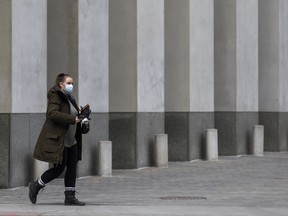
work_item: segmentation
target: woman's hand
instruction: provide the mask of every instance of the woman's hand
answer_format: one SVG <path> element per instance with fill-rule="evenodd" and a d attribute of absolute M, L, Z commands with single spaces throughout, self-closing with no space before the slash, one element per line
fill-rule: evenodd
<path fill-rule="evenodd" d="M 82 121 L 82 118 L 79 118 L 77 115 L 76 118 L 76 123 L 78 123 Z"/>

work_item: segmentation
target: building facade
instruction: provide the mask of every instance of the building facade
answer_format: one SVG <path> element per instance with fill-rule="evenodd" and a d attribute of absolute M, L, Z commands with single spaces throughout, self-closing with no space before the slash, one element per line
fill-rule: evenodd
<path fill-rule="evenodd" d="M 92 111 L 91 129 L 89 134 L 83 136 L 83 160 L 79 163 L 78 176 L 98 175 L 97 153 L 99 140 L 112 140 L 113 169 L 132 169 L 153 166 L 153 155 L 154 135 L 162 133 L 168 133 L 169 161 L 189 161 L 203 158 L 205 139 L 205 129 L 218 128 L 219 155 L 236 155 L 249 154 L 252 141 L 252 127 L 258 124 L 265 125 L 265 151 L 287 151 L 288 127 L 288 61 L 288 1 L 284 0 L 32 0 L 0 0 L 0 177 L 0 188 L 14 187 L 28 184 L 33 175 L 33 149 L 45 119 L 47 100 L 47 90 L 53 86 L 57 73 L 70 73 L 76 83 L 74 93 L 80 105 L 90 104 Z"/>

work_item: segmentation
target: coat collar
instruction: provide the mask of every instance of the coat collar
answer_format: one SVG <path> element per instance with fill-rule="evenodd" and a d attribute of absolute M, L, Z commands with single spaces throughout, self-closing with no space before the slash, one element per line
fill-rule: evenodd
<path fill-rule="evenodd" d="M 57 93 L 61 98 L 62 99 L 67 102 L 68 102 L 68 99 L 64 92 L 56 85 L 54 86 L 49 90 L 48 95 L 48 97 L 50 93 Z"/>
<path fill-rule="evenodd" d="M 56 85 L 52 87 L 49 92 L 52 91 L 56 92 L 61 98 L 62 99 L 68 103 L 69 103 L 70 100 L 71 103 L 78 112 L 79 112 L 79 108 L 75 99 L 71 94 L 69 97 L 59 88 L 60 87 Z"/>

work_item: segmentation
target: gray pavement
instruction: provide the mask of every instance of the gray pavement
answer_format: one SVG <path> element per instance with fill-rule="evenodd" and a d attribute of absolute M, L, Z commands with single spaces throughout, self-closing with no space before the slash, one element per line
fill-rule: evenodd
<path fill-rule="evenodd" d="M 216 161 L 170 162 L 168 168 L 157 168 L 153 167 L 136 170 L 113 170 L 113 177 L 107 177 L 91 176 L 77 179 L 77 198 L 87 203 L 85 207 L 64 206 L 63 179 L 58 179 L 47 185 L 45 189 L 38 197 L 38 201 L 36 205 L 31 204 L 28 198 L 28 188 L 0 189 L 0 215 L 29 216 L 43 215 L 47 216 L 62 215 L 74 215 L 129 216 L 140 215 L 186 216 L 191 215 L 208 216 L 246 216 L 259 215 L 263 216 L 288 215 L 288 153 L 279 153 L 266 152 L 263 157 L 245 156 L 238 157 L 234 156 L 221 157 Z"/>

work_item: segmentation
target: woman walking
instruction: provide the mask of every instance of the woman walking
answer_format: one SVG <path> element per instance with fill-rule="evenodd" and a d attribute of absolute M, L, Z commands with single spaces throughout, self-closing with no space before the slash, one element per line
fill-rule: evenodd
<path fill-rule="evenodd" d="M 73 80 L 70 75 L 61 73 L 57 76 L 55 84 L 48 92 L 47 96 L 48 98 L 48 103 L 45 122 L 38 139 L 34 151 L 34 158 L 39 160 L 48 162 L 54 164 L 53 168 L 47 170 L 35 181 L 29 182 L 29 198 L 32 203 L 35 204 L 37 200 L 37 196 L 40 189 L 44 188 L 46 184 L 58 177 L 66 169 L 64 180 L 65 188 L 65 198 L 64 205 L 70 205 L 83 206 L 86 204 L 78 200 L 75 196 L 76 168 L 78 160 L 81 160 L 82 146 L 82 139 L 81 122 L 82 118 L 79 117 L 80 110 L 72 94 L 73 90 Z"/>

